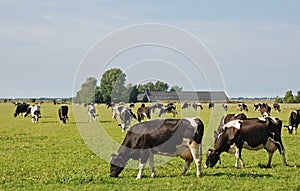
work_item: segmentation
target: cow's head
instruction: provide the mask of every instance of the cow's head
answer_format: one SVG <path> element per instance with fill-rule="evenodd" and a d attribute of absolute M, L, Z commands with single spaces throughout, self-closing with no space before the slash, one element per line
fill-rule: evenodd
<path fill-rule="evenodd" d="M 206 154 L 206 159 L 205 168 L 211 168 L 215 166 L 216 164 L 220 159 L 220 153 L 217 152 L 213 149 L 209 149 L 207 155 Z"/>
<path fill-rule="evenodd" d="M 118 177 L 120 173 L 121 173 L 124 168 L 126 164 L 118 154 L 113 154 L 111 155 L 110 170 L 110 177 L 114 177 L 114 178 Z"/>

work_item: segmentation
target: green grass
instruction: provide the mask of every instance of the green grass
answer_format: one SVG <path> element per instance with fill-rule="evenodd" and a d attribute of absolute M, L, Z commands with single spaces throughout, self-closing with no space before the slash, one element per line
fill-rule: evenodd
<path fill-rule="evenodd" d="M 246 164 L 246 168 L 234 169 L 235 156 L 225 153 L 221 155 L 222 163 L 211 169 L 203 169 L 203 178 L 197 178 L 194 163 L 185 177 L 181 177 L 180 173 L 185 162 L 179 158 L 174 158 L 156 167 L 158 177 L 150 179 L 150 169 L 145 169 L 142 180 L 135 180 L 137 169 L 125 168 L 119 178 L 109 178 L 109 163 L 102 159 L 101 153 L 110 154 L 116 152 L 116 148 L 112 146 L 100 151 L 102 142 L 96 143 L 88 146 L 80 136 L 72 111 L 69 114 L 70 119 L 65 125 L 58 122 L 57 112 L 58 106 L 51 104 L 45 104 L 41 106 L 42 118 L 38 124 L 31 124 L 31 118 L 13 117 L 14 105 L 1 103 L 0 110 L 0 190 L 273 190 L 300 190 L 300 156 L 299 151 L 300 139 L 299 135 L 288 135 L 287 130 L 283 127 L 282 134 L 283 143 L 286 149 L 286 155 L 289 167 L 282 166 L 281 158 L 277 150 L 273 156 L 272 169 L 261 168 L 260 164 L 265 164 L 267 160 L 267 154 L 264 150 L 256 151 L 243 150 L 243 158 Z M 97 135 L 106 132 L 115 142 L 121 143 L 125 135 L 117 125 L 117 122 L 111 119 L 111 109 L 106 109 L 104 105 L 99 105 L 97 109 L 99 116 L 98 120 L 105 131 L 101 130 L 100 124 L 90 124 L 86 115 L 86 109 L 81 106 L 74 106 L 77 110 L 84 111 L 77 119 L 79 129 L 83 132 L 90 132 L 89 136 L 96 136 L 85 139 L 86 143 L 101 139 Z M 183 116 L 199 116 L 205 125 L 206 130 L 219 123 L 219 119 L 210 118 L 214 114 L 223 115 L 224 111 L 217 111 L 218 106 L 212 114 L 205 105 L 200 114 L 190 109 L 183 111 Z M 281 118 L 286 125 L 291 109 L 298 109 L 300 105 L 282 105 L 283 111 L 279 113 L 273 111 L 272 115 Z M 249 117 L 257 117 L 258 113 L 251 108 L 247 115 Z M 236 104 L 231 104 L 228 113 L 236 113 Z M 204 156 L 207 150 L 202 150 Z M 168 113 L 166 117 L 173 117 Z M 91 147 L 97 154 L 91 151 Z M 157 118 L 154 114 L 152 118 Z M 208 127 L 209 120 L 211 125 Z M 204 163 L 205 157 L 201 162 Z"/>

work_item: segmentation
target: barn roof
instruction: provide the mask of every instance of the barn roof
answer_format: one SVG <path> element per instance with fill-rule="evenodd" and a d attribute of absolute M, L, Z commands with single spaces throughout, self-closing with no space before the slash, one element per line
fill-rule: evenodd
<path fill-rule="evenodd" d="M 224 91 L 182 91 L 178 92 L 172 91 L 173 92 L 161 91 L 146 91 L 145 93 L 139 94 L 137 98 L 139 102 L 140 101 L 147 102 L 163 101 L 167 101 L 171 100 L 174 101 L 180 101 L 178 100 L 185 101 L 205 101 L 203 102 L 218 101 L 227 102 L 229 101 L 228 97 Z"/>

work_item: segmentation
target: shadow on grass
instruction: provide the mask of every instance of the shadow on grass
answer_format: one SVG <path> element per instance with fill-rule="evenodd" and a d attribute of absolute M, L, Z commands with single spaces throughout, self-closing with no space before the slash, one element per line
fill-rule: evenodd
<path fill-rule="evenodd" d="M 266 174 L 254 173 L 233 173 L 223 172 L 220 172 L 216 173 L 211 173 L 213 174 L 204 173 L 203 176 L 215 177 L 219 177 L 224 176 L 231 178 L 232 177 L 237 178 L 235 177 L 245 178 L 243 177 L 248 178 L 269 178 L 274 177 L 270 174 Z"/>

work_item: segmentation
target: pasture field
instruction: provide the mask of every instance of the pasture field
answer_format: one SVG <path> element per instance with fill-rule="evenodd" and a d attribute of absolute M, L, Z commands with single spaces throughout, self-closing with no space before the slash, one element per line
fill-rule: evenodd
<path fill-rule="evenodd" d="M 96 154 L 90 150 L 81 137 L 76 124 L 72 109 L 83 111 L 76 123 L 82 127 L 91 128 L 102 128 L 96 123 L 89 123 L 85 107 L 76 105 L 70 106 L 69 119 L 66 125 L 59 122 L 57 112 L 59 105 L 46 103 L 41 106 L 41 113 L 42 117 L 38 124 L 31 124 L 31 118 L 13 117 L 14 105 L 10 103 L 0 103 L 0 190 L 211 190 L 295 190 L 300 190 L 300 132 L 296 135 L 288 135 L 287 130 L 282 128 L 282 137 L 286 152 L 286 156 L 289 166 L 283 166 L 279 152 L 274 152 L 272 167 L 268 169 L 260 167 L 267 162 L 267 154 L 265 150 L 253 151 L 243 150 L 243 158 L 247 166 L 239 169 L 234 168 L 235 156 L 224 152 L 221 156 L 222 163 L 210 169 L 202 168 L 203 178 L 197 178 L 194 162 L 185 176 L 179 176 L 185 162 L 179 158 L 174 158 L 156 167 L 157 178 L 151 178 L 149 168 L 145 169 L 142 180 L 135 180 L 138 170 L 136 169 L 125 168 L 118 178 L 109 178 L 109 172 L 110 164 L 100 157 Z M 106 109 L 105 105 L 97 105 L 98 119 L 107 134 L 120 144 L 125 136 L 117 125 L 116 121 L 111 119 L 111 109 Z M 221 118 L 215 118 L 205 103 L 203 111 L 195 112 L 192 108 L 182 111 L 178 105 L 179 116 L 199 117 L 204 123 L 206 130 L 212 126 L 215 130 Z M 270 115 L 280 118 L 286 126 L 291 109 L 300 109 L 300 105 L 292 104 L 281 104 L 282 110 L 279 114 L 273 110 Z M 222 111 L 218 103 L 214 109 L 219 116 L 225 113 L 236 113 L 236 104 L 230 104 L 227 112 Z M 253 103 L 248 102 L 249 112 L 245 114 L 249 117 L 258 117 L 259 113 L 252 108 Z M 108 148 L 105 152 L 116 153 L 116 148 Z M 212 146 L 211 139 L 206 139 L 204 145 Z M 203 152 L 202 166 L 205 161 L 206 148 Z M 152 114 L 153 118 L 157 118 L 157 114 Z M 170 113 L 165 117 L 172 117 Z M 137 104 L 134 111 L 138 108 L 139 104 Z"/>

